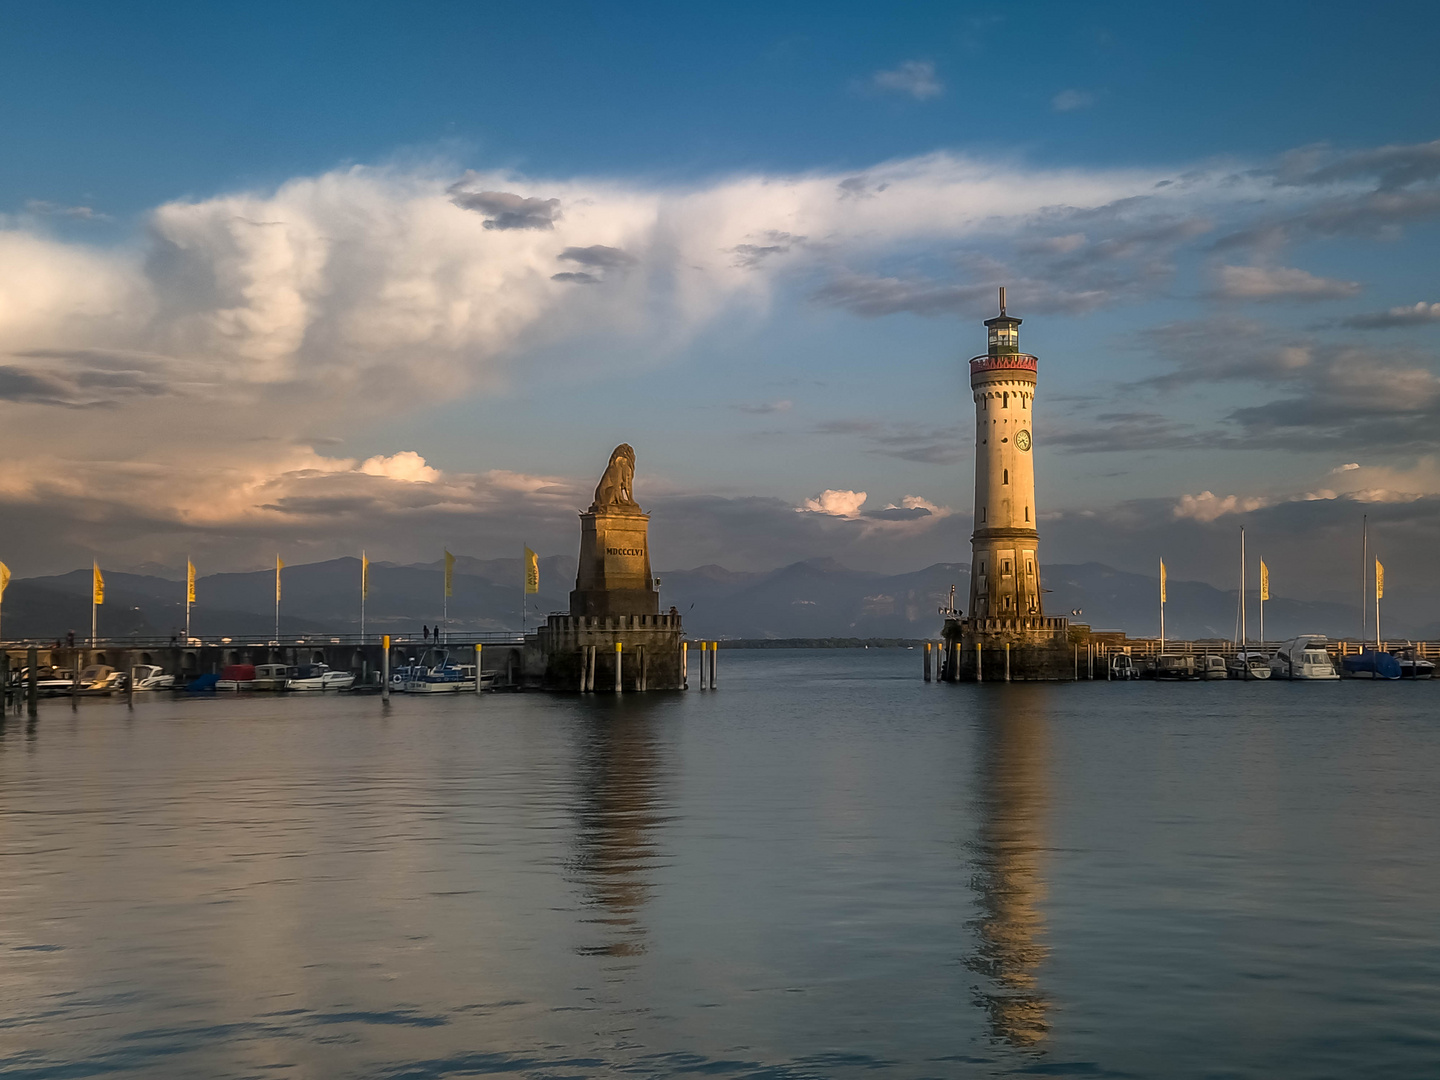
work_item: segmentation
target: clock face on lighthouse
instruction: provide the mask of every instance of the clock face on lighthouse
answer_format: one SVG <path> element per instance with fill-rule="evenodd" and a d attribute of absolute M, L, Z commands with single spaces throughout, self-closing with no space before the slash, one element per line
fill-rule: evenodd
<path fill-rule="evenodd" d="M 1020 430 L 1015 437 L 1015 444 L 1018 449 L 1022 451 L 1028 451 L 1031 446 L 1031 437 L 1028 430 Z"/>

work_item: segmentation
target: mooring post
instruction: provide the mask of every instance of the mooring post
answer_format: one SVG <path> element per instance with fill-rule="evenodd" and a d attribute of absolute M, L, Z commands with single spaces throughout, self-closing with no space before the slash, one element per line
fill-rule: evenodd
<path fill-rule="evenodd" d="M 711 642 L 710 657 L 711 655 L 710 682 L 710 687 L 713 691 L 717 686 L 718 664 L 718 640 Z"/>
<path fill-rule="evenodd" d="M 38 716 L 38 647 L 30 646 L 27 651 L 28 676 L 27 695 L 27 715 L 32 718 Z"/>
<path fill-rule="evenodd" d="M 622 676 L 622 642 L 616 641 L 614 645 L 615 667 L 615 693 L 623 693 Z"/>
<path fill-rule="evenodd" d="M 390 697 L 390 666 L 391 636 L 382 634 L 382 701 L 388 704 Z"/>
<path fill-rule="evenodd" d="M 646 647 L 642 645 L 638 646 L 639 654 L 639 681 L 638 690 L 641 692 L 647 692 L 648 657 Z"/>
<path fill-rule="evenodd" d="M 477 642 L 474 647 L 474 657 L 476 676 L 476 694 L 480 693 L 482 682 L 482 655 L 483 645 Z"/>
<path fill-rule="evenodd" d="M 932 648 L 931 643 L 927 641 L 924 645 L 923 662 L 924 662 L 923 679 L 927 683 L 932 681 L 931 663 L 932 659 Z"/>
<path fill-rule="evenodd" d="M 133 710 L 133 704 L 135 667 L 133 661 L 133 652 L 127 651 L 125 655 L 126 659 L 126 700 L 127 708 Z"/>
<path fill-rule="evenodd" d="M 707 654 L 708 650 L 708 642 L 703 640 L 698 643 L 700 651 L 699 656 L 698 673 L 699 679 L 699 689 L 704 691 L 707 687 L 706 682 L 708 674 L 707 668 L 708 658 Z"/>
<path fill-rule="evenodd" d="M 682 679 L 682 689 L 688 689 L 688 642 L 682 641 L 680 645 L 680 668 Z"/>
<path fill-rule="evenodd" d="M 1093 643 L 1087 641 L 1087 680 L 1094 680 L 1093 664 L 1094 662 L 1094 647 Z"/>
<path fill-rule="evenodd" d="M 983 682 L 983 673 L 982 669 L 983 663 L 983 656 L 982 643 L 977 641 L 975 646 L 976 654 L 976 682 Z"/>
<path fill-rule="evenodd" d="M 1005 674 L 1004 681 L 1008 682 L 1011 681 L 1010 656 L 1011 644 L 1007 640 L 1004 647 L 1005 661 Z"/>
<path fill-rule="evenodd" d="M 586 663 L 586 678 L 585 691 L 594 693 L 596 688 L 596 672 L 598 664 L 598 645 L 593 644 L 586 647 L 587 658 Z"/>
<path fill-rule="evenodd" d="M 1074 669 L 1072 679 L 1072 681 L 1078 681 L 1078 643 L 1073 646 L 1074 652 Z"/>

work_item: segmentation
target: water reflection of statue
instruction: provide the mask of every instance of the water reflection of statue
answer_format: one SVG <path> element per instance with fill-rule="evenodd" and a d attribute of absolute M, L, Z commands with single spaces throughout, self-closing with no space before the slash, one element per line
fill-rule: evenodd
<path fill-rule="evenodd" d="M 633 495 L 633 478 L 635 466 L 635 452 L 629 444 L 621 444 L 613 451 L 606 469 L 597 487 L 591 511 L 600 511 L 610 508 L 639 509 Z"/>
<path fill-rule="evenodd" d="M 643 710 L 631 715 L 596 716 L 587 727 L 579 759 L 581 794 L 579 805 L 578 856 L 572 868 L 585 890 L 587 911 L 582 921 L 608 928 L 603 941 L 581 947 L 582 954 L 612 957 L 632 957 L 645 952 L 645 930 L 637 918 L 653 887 L 649 874 L 657 856 L 653 832 L 663 819 L 658 797 L 660 758 L 650 719 Z"/>
<path fill-rule="evenodd" d="M 1043 823 L 1045 808 L 1047 711 L 1042 706 L 1049 695 L 1041 688 L 1023 688 L 1016 693 L 1006 690 L 1006 700 L 982 715 L 979 797 L 980 823 L 975 843 L 976 873 L 973 882 L 981 915 L 972 925 L 978 939 L 975 952 L 965 960 L 968 968 L 985 977 L 990 985 L 977 989 L 976 1002 L 988 1012 L 992 1035 L 1018 1047 L 1033 1047 L 1047 1038 L 1049 1003 L 1035 976 L 1049 949 L 1043 944 L 1044 920 L 1039 906 L 1046 891 L 1042 875 Z"/>

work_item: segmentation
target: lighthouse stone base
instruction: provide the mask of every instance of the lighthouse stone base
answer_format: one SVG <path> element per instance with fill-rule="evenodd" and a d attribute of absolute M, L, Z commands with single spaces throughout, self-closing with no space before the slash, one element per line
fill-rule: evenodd
<path fill-rule="evenodd" d="M 1066 681 L 1074 678 L 1077 650 L 1084 651 L 1089 627 L 1072 626 L 1067 618 L 1028 616 L 1012 618 L 951 618 L 946 620 L 942 634 L 944 645 L 943 678 L 950 681 Z"/>

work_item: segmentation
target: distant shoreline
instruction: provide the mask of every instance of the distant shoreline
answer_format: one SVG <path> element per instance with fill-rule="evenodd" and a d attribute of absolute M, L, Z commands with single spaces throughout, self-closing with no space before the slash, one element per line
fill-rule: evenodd
<path fill-rule="evenodd" d="M 857 638 L 828 637 L 822 638 L 735 639 L 718 641 L 719 647 L 725 649 L 839 649 L 862 648 L 911 648 L 925 644 L 925 639 L 893 638 Z"/>

